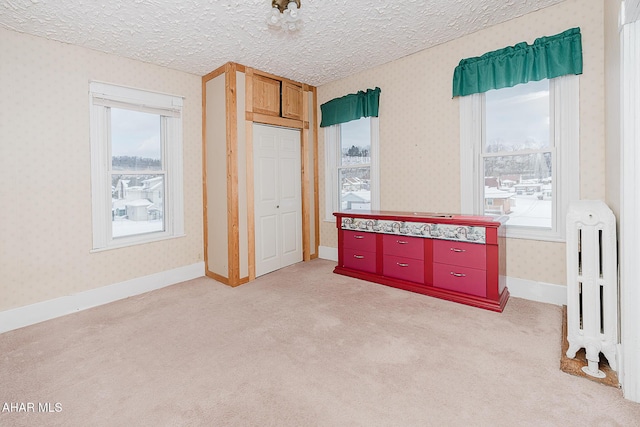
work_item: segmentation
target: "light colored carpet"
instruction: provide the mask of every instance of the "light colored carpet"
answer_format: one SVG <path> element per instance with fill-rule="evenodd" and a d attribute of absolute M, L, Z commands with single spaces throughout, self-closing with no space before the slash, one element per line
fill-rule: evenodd
<path fill-rule="evenodd" d="M 512 298 L 500 314 L 333 274 L 333 262 L 318 260 L 285 268 L 233 289 L 205 277 L 0 335 L 0 405 L 6 402 L 60 403 L 61 412 L 0 413 L 1 426 L 471 426 L 640 426 L 640 405 L 623 399 L 621 391 L 561 372 L 559 366 L 561 307 Z"/>

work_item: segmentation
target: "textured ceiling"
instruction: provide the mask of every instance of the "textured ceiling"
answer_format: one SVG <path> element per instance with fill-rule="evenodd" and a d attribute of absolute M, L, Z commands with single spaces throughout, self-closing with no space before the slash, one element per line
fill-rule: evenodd
<path fill-rule="evenodd" d="M 317 86 L 402 57 L 461 36 L 563 1 L 559 0 L 404 0 L 396 2 L 385 0 L 302 0 L 301 12 L 304 25 L 300 32 L 288 33 L 268 28 L 266 18 L 272 0 L 111 0 L 4 0 L 0 7 L 0 25 L 5 28 L 160 65 L 202 76 L 229 61 L 252 67 L 297 81 Z"/>

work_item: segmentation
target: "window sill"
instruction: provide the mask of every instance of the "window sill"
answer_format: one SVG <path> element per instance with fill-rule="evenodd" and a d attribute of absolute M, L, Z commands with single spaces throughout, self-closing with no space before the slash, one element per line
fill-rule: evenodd
<path fill-rule="evenodd" d="M 544 231 L 532 229 L 525 229 L 521 228 L 515 229 L 516 230 L 507 228 L 505 237 L 511 239 L 517 239 L 532 240 L 565 243 L 565 237 L 556 232 L 548 231 Z"/>
<path fill-rule="evenodd" d="M 120 243 L 112 244 L 106 247 L 100 248 L 94 248 L 89 251 L 91 253 L 95 253 L 102 252 L 114 249 L 119 249 L 150 243 L 167 240 L 178 238 L 186 237 L 186 234 L 178 234 L 180 235 L 157 236 L 144 239 L 140 239 L 132 242 L 133 241 L 124 242 Z"/>

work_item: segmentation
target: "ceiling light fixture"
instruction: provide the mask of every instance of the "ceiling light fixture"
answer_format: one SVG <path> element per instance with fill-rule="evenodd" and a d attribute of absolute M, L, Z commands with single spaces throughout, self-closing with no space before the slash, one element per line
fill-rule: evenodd
<path fill-rule="evenodd" d="M 301 26 L 302 22 L 300 19 L 300 8 L 301 4 L 300 0 L 272 0 L 272 8 L 267 17 L 268 25 L 274 28 L 280 28 L 286 31 L 297 31 Z"/>

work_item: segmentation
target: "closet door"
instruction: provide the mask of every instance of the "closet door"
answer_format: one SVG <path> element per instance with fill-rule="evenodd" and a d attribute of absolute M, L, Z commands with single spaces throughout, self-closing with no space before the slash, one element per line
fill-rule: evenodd
<path fill-rule="evenodd" d="M 254 188 L 256 277 L 284 267 L 302 261 L 303 257 L 302 246 L 302 216 L 300 130 L 254 124 L 253 132 L 254 162 Z"/>

